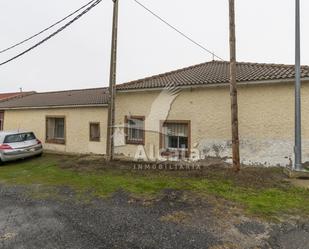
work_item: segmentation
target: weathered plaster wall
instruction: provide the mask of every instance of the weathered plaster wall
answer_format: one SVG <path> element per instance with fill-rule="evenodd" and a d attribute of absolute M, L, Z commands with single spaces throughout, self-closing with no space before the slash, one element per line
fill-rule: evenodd
<path fill-rule="evenodd" d="M 106 150 L 107 113 L 107 108 L 99 107 L 93 107 L 89 108 L 69 108 L 26 110 L 13 110 L 5 111 L 4 130 L 25 130 L 34 131 L 37 137 L 42 141 L 44 148 L 49 150 L 73 153 L 86 153 L 105 154 Z M 64 145 L 51 144 L 45 142 L 46 134 L 46 123 L 45 125 L 46 116 L 65 116 L 66 128 L 66 144 Z M 89 122 L 100 122 L 101 136 L 101 142 L 89 142 Z"/>
<path fill-rule="evenodd" d="M 145 151 L 149 155 L 152 150 L 157 157 L 159 148 L 159 126 L 160 120 L 191 120 L 191 143 L 192 147 L 198 148 L 202 156 L 217 156 L 229 159 L 231 153 L 230 140 L 231 136 L 230 115 L 230 99 L 228 86 L 218 88 L 204 88 L 183 90 L 175 99 L 165 92 L 157 91 L 143 91 L 132 93 L 118 93 L 116 103 L 116 124 L 123 130 L 125 115 L 133 115 L 146 116 L 146 128 Z M 293 159 L 294 127 L 294 89 L 293 84 L 284 83 L 275 85 L 255 85 L 239 87 L 239 118 L 242 162 L 246 164 L 275 165 L 289 165 Z M 5 112 L 4 129 L 9 130 L 19 129 L 28 130 L 33 130 L 42 141 L 45 149 L 77 153 L 91 153 L 104 154 L 106 150 L 107 108 L 67 108 L 65 109 L 13 110 Z M 67 145 L 45 144 L 45 119 L 46 115 L 61 115 L 66 116 Z M 303 161 L 309 161 L 309 81 L 303 85 L 302 93 L 303 141 Z M 89 122 L 101 122 L 101 142 L 89 142 Z M 137 150 L 137 145 L 123 145 L 116 148 L 116 152 L 133 158 Z"/>
<path fill-rule="evenodd" d="M 154 123 L 159 124 L 160 115 L 152 113 L 164 112 L 168 109 L 168 120 L 191 120 L 191 131 L 192 147 L 198 148 L 204 156 L 218 156 L 227 158 L 231 155 L 230 142 L 231 135 L 230 116 L 230 99 L 228 86 L 219 88 L 204 88 L 183 90 L 176 99 L 171 100 L 171 109 L 166 105 L 167 101 L 162 96 L 161 92 L 118 93 L 116 107 L 116 123 L 123 124 L 125 115 L 144 115 Z M 273 165 L 289 165 L 293 159 L 294 123 L 294 88 L 292 82 L 273 85 L 255 85 L 239 87 L 239 120 L 241 144 L 241 154 L 242 162 L 248 164 Z M 303 97 L 302 101 L 303 119 L 304 161 L 309 161 L 309 84 L 305 83 L 302 92 Z M 159 142 L 159 132 L 146 132 L 145 150 L 147 154 L 153 144 L 158 154 Z M 116 152 L 132 157 L 136 154 L 137 145 L 127 145 L 116 148 Z M 162 98 L 162 104 L 158 106 L 157 101 Z M 158 112 L 153 111 L 155 105 Z"/>
<path fill-rule="evenodd" d="M 274 166 L 291 166 L 294 159 L 294 154 L 293 152 L 294 144 L 293 140 L 281 139 L 241 139 L 240 144 L 241 158 L 241 162 L 246 165 Z M 205 157 L 215 157 L 226 158 L 228 162 L 232 162 L 230 156 L 232 152 L 231 147 L 231 142 L 228 140 L 208 140 L 206 139 L 201 141 L 198 147 L 199 149 Z M 309 161 L 309 140 L 307 139 L 304 141 L 303 139 L 303 157 L 304 161 Z"/>

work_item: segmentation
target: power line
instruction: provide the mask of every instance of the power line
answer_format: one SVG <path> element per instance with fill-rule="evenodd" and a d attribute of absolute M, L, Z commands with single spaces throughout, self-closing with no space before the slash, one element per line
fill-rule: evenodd
<path fill-rule="evenodd" d="M 20 57 L 29 52 L 37 47 L 41 45 L 59 33 L 65 29 L 76 21 L 91 10 L 93 8 L 101 2 L 103 0 L 96 0 L 96 1 L 86 9 L 69 22 L 67 23 L 56 31 L 54 32 L 50 35 L 34 45 L 26 50 L 11 58 L 1 63 L 0 62 L 0 66 L 4 65 Z"/>
<path fill-rule="evenodd" d="M 151 10 L 147 7 L 137 0 L 132 0 L 134 1 L 148 12 L 165 24 L 171 28 L 185 38 L 205 51 L 210 54 L 215 58 L 217 58 L 223 61 L 225 60 L 223 59 L 208 49 L 204 46 L 194 40 L 184 33 L 174 26 L 169 23 L 157 14 Z"/>
<path fill-rule="evenodd" d="M 23 40 L 22 41 L 8 47 L 6 49 L 0 50 L 0 54 L 12 49 L 18 46 L 23 44 L 28 41 L 38 36 L 54 27 L 62 22 L 66 20 L 72 16 L 85 8 L 95 1 L 96 0 L 91 0 L 91 1 L 81 7 L 75 11 L 71 13 L 65 17 L 51 25 L 37 33 Z"/>

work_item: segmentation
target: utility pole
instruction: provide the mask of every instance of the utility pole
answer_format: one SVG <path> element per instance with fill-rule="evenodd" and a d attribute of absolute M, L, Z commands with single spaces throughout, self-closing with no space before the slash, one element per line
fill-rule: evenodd
<path fill-rule="evenodd" d="M 296 0 L 295 25 L 295 145 L 294 149 L 295 153 L 295 170 L 302 170 L 302 155 L 301 122 L 301 74 L 300 51 L 300 0 Z"/>
<path fill-rule="evenodd" d="M 237 87 L 236 74 L 237 69 L 236 62 L 236 42 L 235 19 L 235 0 L 229 0 L 229 18 L 230 40 L 230 86 L 231 108 L 231 112 L 232 134 L 232 150 L 233 166 L 235 171 L 238 172 L 240 169 L 240 164 L 239 141 L 238 117 Z"/>
<path fill-rule="evenodd" d="M 118 1 L 120 0 L 111 0 L 114 2 L 113 17 L 112 40 L 111 56 L 110 69 L 109 95 L 109 97 L 108 118 L 107 141 L 106 152 L 108 161 L 112 161 L 114 158 L 114 143 L 113 139 L 114 135 L 115 119 L 115 102 L 116 88 L 116 84 L 117 50 L 117 46 L 118 24 Z"/>

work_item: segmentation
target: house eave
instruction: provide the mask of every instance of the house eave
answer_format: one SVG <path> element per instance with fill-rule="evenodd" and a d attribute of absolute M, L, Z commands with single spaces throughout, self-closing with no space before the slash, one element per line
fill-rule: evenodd
<path fill-rule="evenodd" d="M 238 82 L 237 85 L 240 86 L 262 85 L 282 84 L 292 83 L 295 81 L 292 79 L 284 79 L 280 80 L 270 80 L 258 81 L 254 81 Z M 228 87 L 231 85 L 228 83 L 216 83 L 212 84 L 200 84 L 183 86 L 179 86 L 180 89 L 184 89 L 203 88 L 215 88 L 224 87 Z M 165 88 L 164 87 L 161 87 L 157 88 L 147 88 L 135 89 L 117 90 L 117 92 L 122 93 L 131 92 L 135 92 L 154 91 L 161 91 Z M 309 81 L 309 77 L 305 77 L 307 78 L 302 78 L 302 82 L 306 82 Z"/>
<path fill-rule="evenodd" d="M 0 106 L 0 110 L 27 110 L 44 109 L 60 109 L 73 108 L 73 109 L 77 108 L 81 108 L 98 107 L 108 107 L 108 104 L 97 104 L 95 105 L 66 105 L 52 106 L 48 106 L 30 107 L 11 107 L 1 108 Z"/>

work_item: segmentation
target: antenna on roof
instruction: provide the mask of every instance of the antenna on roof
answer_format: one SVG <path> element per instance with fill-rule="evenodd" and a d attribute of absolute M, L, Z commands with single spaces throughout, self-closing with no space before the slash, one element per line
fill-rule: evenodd
<path fill-rule="evenodd" d="M 215 58 L 215 54 L 216 53 L 212 52 L 212 59 L 214 62 Z"/>

